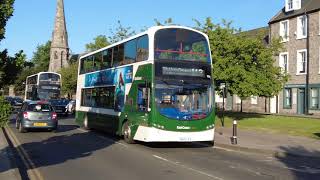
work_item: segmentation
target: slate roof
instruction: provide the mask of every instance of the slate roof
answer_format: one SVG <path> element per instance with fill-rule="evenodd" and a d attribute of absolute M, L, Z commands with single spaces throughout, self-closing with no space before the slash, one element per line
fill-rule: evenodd
<path fill-rule="evenodd" d="M 320 0 L 302 0 L 301 5 L 301 9 L 288 12 L 285 12 L 285 7 L 278 12 L 277 15 L 272 18 L 269 22 L 269 24 L 271 24 L 284 20 L 299 16 L 305 14 L 305 12 L 309 13 L 313 12 L 318 11 L 320 10 Z"/>

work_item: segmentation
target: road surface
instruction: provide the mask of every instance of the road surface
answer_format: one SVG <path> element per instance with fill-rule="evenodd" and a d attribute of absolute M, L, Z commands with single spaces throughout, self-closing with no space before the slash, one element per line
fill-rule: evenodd
<path fill-rule="evenodd" d="M 14 139 L 14 144 L 18 150 L 16 154 L 16 163 L 20 168 L 20 172 L 26 179 L 31 176 L 36 179 L 43 180 L 68 180 L 73 179 L 82 180 L 104 180 L 108 179 L 113 180 L 122 180 L 126 179 L 135 180 L 163 180 L 167 179 L 186 180 L 205 180 L 209 179 L 218 180 L 241 179 L 248 180 L 252 179 L 256 180 L 271 179 L 319 179 L 320 175 L 320 160 L 308 158 L 286 157 L 280 157 L 276 158 L 267 155 L 247 153 L 234 151 L 217 147 L 213 148 L 199 143 L 139 143 L 131 145 L 127 144 L 118 138 L 101 132 L 93 131 L 88 131 L 78 128 L 72 118 L 59 120 L 59 128 L 58 132 L 36 131 L 25 133 L 19 133 L 15 128 L 13 122 L 6 131 L 10 139 Z"/>

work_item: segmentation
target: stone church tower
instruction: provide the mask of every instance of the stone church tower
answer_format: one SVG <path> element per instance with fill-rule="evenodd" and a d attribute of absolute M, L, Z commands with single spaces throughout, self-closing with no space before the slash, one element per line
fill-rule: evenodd
<path fill-rule="evenodd" d="M 52 40 L 50 54 L 49 72 L 57 72 L 63 67 L 67 67 L 68 65 L 69 54 L 68 39 L 65 17 L 64 8 L 64 4 L 63 0 L 57 0 L 57 10 L 55 20 L 54 30 L 52 36 Z"/>

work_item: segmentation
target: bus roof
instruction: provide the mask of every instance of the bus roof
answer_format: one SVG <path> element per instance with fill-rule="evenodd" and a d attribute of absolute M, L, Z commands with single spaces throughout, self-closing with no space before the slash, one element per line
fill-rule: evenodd
<path fill-rule="evenodd" d="M 116 46 L 125 42 L 127 42 L 138 37 L 149 34 L 153 34 L 157 31 L 163 29 L 176 28 L 181 29 L 185 29 L 196 32 L 203 35 L 207 40 L 208 41 L 209 41 L 208 36 L 204 33 L 195 29 L 189 27 L 183 26 L 173 25 L 169 25 L 171 26 L 153 26 L 149 28 L 145 31 L 137 34 L 131 37 L 127 38 L 123 40 L 110 45 L 92 52 L 88 53 L 84 55 L 79 58 L 80 59 L 87 57 L 96 53 L 110 48 Z"/>
<path fill-rule="evenodd" d="M 27 76 L 27 79 L 34 76 L 42 74 L 47 74 L 47 73 L 59 75 L 60 77 L 62 76 L 58 73 L 52 72 L 40 72 L 29 76 Z"/>

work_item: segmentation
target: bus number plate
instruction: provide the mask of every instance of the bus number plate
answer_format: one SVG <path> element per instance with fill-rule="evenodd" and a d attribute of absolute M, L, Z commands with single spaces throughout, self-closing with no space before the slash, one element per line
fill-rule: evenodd
<path fill-rule="evenodd" d="M 182 141 L 191 141 L 191 137 L 180 137 L 179 140 Z"/>

